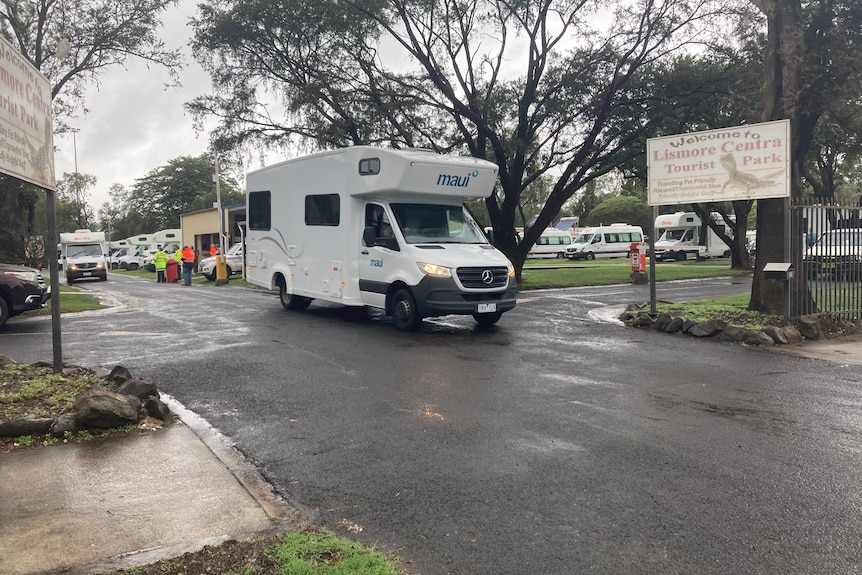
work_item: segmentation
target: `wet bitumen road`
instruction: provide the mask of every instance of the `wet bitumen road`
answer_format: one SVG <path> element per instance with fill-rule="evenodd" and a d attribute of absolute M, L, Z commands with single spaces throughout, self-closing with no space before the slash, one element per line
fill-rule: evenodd
<path fill-rule="evenodd" d="M 401 334 L 379 315 L 314 304 L 305 312 L 284 312 L 274 296 L 249 290 L 160 285 L 111 275 L 109 282 L 82 286 L 122 305 L 107 311 L 62 318 L 67 362 L 127 366 L 204 418 L 241 450 L 285 498 L 315 522 L 349 536 L 399 553 L 412 573 L 443 574 L 605 573 L 610 574 L 862 573 L 862 515 L 860 511 L 861 370 L 855 365 L 789 356 L 751 348 L 627 328 L 594 319 L 597 310 L 648 300 L 648 286 L 610 286 L 521 293 L 518 306 L 492 330 L 476 330 L 471 318 L 449 317 L 426 321 L 419 333 Z M 51 358 L 50 321 L 13 322 L 0 335 L 1 352 L 23 362 Z M 660 284 L 659 299 L 669 300 L 747 292 L 746 278 Z"/>

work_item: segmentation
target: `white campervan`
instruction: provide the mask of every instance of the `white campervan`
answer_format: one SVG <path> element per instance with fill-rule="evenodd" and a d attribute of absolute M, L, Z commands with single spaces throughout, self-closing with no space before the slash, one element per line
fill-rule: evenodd
<path fill-rule="evenodd" d="M 72 233 L 60 233 L 60 240 L 62 261 L 67 283 L 71 284 L 80 279 L 98 279 L 106 282 L 108 265 L 107 254 L 107 244 L 104 232 L 95 232 L 88 229 L 79 229 Z"/>
<path fill-rule="evenodd" d="M 604 258 L 629 257 L 632 243 L 639 243 L 643 241 L 643 232 L 641 227 L 622 223 L 616 223 L 605 226 L 587 227 L 582 229 L 578 236 L 574 239 L 566 251 L 566 256 L 570 259 L 578 259 L 593 260 L 597 258 Z"/>
<path fill-rule="evenodd" d="M 507 258 L 492 246 L 462 203 L 469 198 L 484 198 L 492 193 L 498 171 L 495 165 L 477 158 L 439 155 L 425 150 L 394 150 L 357 146 L 290 160 L 247 174 L 246 276 L 250 283 L 279 291 L 283 308 L 304 309 L 315 299 L 352 306 L 366 306 L 383 309 L 399 330 L 417 330 L 422 318 L 452 314 L 471 314 L 480 325 L 491 325 L 516 304 L 515 270 Z"/>
<path fill-rule="evenodd" d="M 695 212 L 675 212 L 677 213 L 659 215 L 656 219 L 654 224 L 656 232 L 659 236 L 655 243 L 655 257 L 656 261 L 672 260 L 677 261 L 684 261 L 688 259 L 703 259 L 715 257 L 730 257 L 730 249 L 718 235 L 708 226 L 703 230 L 700 217 Z M 710 217 L 723 229 L 724 233 L 732 237 L 734 231 L 726 226 L 719 214 L 713 213 Z"/>
<path fill-rule="evenodd" d="M 572 238 L 569 232 L 553 228 L 547 228 L 529 251 L 527 257 L 530 258 L 557 258 L 561 259 L 566 257 L 566 249 L 572 242 Z"/>

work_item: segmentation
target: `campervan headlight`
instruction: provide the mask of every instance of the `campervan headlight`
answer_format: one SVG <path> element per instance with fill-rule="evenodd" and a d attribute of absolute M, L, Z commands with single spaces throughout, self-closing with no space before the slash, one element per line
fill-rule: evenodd
<path fill-rule="evenodd" d="M 420 271 L 426 275 L 438 277 L 451 277 L 451 269 L 447 267 L 431 263 L 417 262 Z"/>
<path fill-rule="evenodd" d="M 508 263 L 508 271 L 507 273 L 508 277 L 513 278 L 515 277 L 515 270 L 514 266 L 510 263 L 509 265 Z"/>
<path fill-rule="evenodd" d="M 99 263 L 98 261 L 96 268 L 100 270 L 103 269 L 105 269 L 105 263 L 100 261 Z"/>

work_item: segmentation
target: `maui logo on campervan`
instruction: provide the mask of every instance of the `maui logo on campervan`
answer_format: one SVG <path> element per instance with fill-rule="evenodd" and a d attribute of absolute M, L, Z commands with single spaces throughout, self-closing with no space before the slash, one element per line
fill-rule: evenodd
<path fill-rule="evenodd" d="M 467 187 L 471 177 L 475 177 L 479 174 L 478 170 L 474 170 L 473 172 L 465 176 L 461 176 L 445 174 L 439 174 L 437 180 L 437 186 L 460 187 Z"/>

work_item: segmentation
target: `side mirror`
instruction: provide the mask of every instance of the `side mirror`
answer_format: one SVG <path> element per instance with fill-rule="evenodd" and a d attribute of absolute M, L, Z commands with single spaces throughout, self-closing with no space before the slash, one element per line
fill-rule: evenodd
<path fill-rule="evenodd" d="M 365 246 L 370 247 L 374 245 L 375 243 L 376 236 L 374 227 L 365 227 L 363 231 L 363 242 Z"/>

